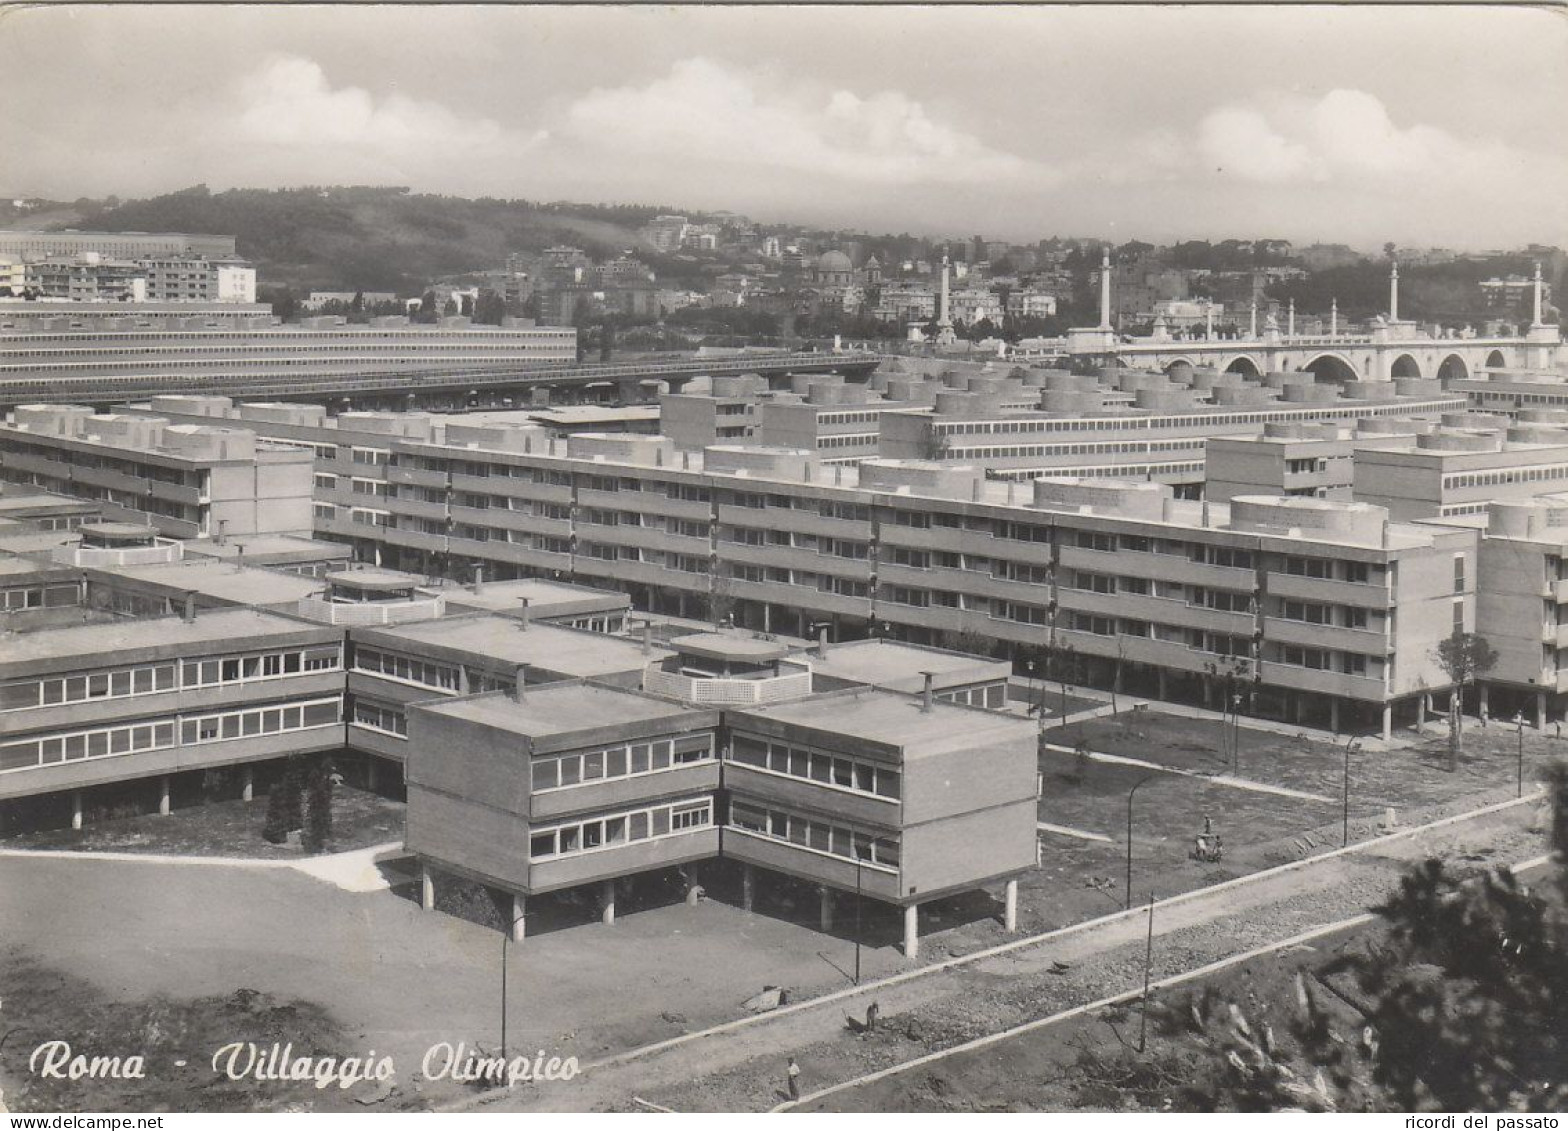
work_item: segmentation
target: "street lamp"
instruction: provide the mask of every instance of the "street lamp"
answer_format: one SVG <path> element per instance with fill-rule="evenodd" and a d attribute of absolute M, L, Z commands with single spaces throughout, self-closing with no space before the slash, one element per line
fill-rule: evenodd
<path fill-rule="evenodd" d="M 501 959 L 501 1032 L 500 1043 L 501 1059 L 505 1063 L 507 1051 L 507 1009 L 508 1005 L 507 982 L 509 945 L 516 931 L 517 924 L 524 921 L 526 913 L 515 916 L 507 932 L 503 932 Z"/>
<path fill-rule="evenodd" d="M 1347 740 L 1344 752 L 1342 827 L 1342 847 L 1348 847 L 1348 832 L 1350 781 L 1350 761 L 1352 753 L 1359 750 L 1361 743 L 1361 738 L 1351 737 Z"/>
<path fill-rule="evenodd" d="M 1127 798 L 1126 841 L 1126 877 L 1125 906 L 1128 911 L 1132 906 L 1133 844 L 1133 803 L 1136 792 L 1142 785 L 1159 775 L 1150 773 L 1138 781 L 1130 790 Z"/>
<path fill-rule="evenodd" d="M 856 879 L 855 928 L 855 951 L 853 983 L 858 986 L 861 978 L 862 920 L 863 894 L 863 864 L 879 842 L 879 838 L 871 837 L 866 840 L 864 846 L 857 845 L 855 851 Z"/>
<path fill-rule="evenodd" d="M 1517 712 L 1514 718 L 1517 734 L 1517 796 L 1522 798 L 1523 790 L 1524 747 L 1523 743 L 1524 735 L 1524 720 L 1521 712 Z"/>

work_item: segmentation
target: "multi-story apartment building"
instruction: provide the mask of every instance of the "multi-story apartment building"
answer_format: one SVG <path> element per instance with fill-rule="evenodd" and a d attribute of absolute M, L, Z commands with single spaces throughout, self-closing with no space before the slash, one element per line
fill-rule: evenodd
<path fill-rule="evenodd" d="M 84 809 L 135 799 L 136 784 L 155 779 L 159 810 L 168 813 L 175 793 L 200 789 L 202 773 L 237 768 L 243 795 L 253 787 L 250 767 L 288 755 L 334 751 L 342 747 L 343 631 L 249 608 L 155 619 L 121 621 L 16 634 L 0 655 L 0 814 L 9 821 L 46 820 L 55 806 L 69 804 L 74 825 L 81 827 Z"/>
<path fill-rule="evenodd" d="M 231 257 L 212 259 L 194 256 L 144 258 L 135 261 L 146 277 L 146 301 L 190 303 L 256 303 L 256 276 L 254 267 L 245 260 Z"/>
<path fill-rule="evenodd" d="M 196 378 L 320 377 L 330 375 L 443 368 L 488 370 L 576 362 L 576 331 L 569 327 L 478 326 L 450 318 L 439 325 L 292 325 L 117 329 L 25 329 L 0 337 L 0 381 L 19 388 L 55 386 L 66 380 L 84 386 L 94 397 L 103 395 L 120 378 L 144 381 L 148 372 Z"/>
<path fill-rule="evenodd" d="M 528 896 L 567 887 L 598 886 L 605 922 L 614 919 L 617 879 L 639 872 L 726 857 L 742 864 L 742 906 L 751 907 L 757 866 L 817 885 L 824 930 L 832 927 L 834 891 L 857 892 L 903 908 L 906 955 L 917 954 L 919 904 L 954 892 L 1006 881 L 1006 926 L 1016 928 L 1016 875 L 1035 864 L 1035 727 L 1025 720 L 936 701 L 929 684 L 920 698 L 866 688 L 814 694 L 808 664 L 786 662 L 784 646 L 710 633 L 674 640 L 675 655 L 648 665 L 641 693 L 592 682 L 533 684 L 522 674 L 512 688 L 409 707 L 408 844 L 423 864 L 424 903 L 432 907 L 436 868 L 511 891 L 514 936 L 524 934 Z"/>
<path fill-rule="evenodd" d="M 261 328 L 280 324 L 268 305 L 226 302 L 220 303 L 128 303 L 78 302 L 58 300 L 45 303 L 0 302 L 0 330 L 9 335 L 14 332 L 59 333 L 66 331 L 176 329 Z"/>
<path fill-rule="evenodd" d="M 761 400 L 766 391 L 766 382 L 760 378 L 740 377 L 713 378 L 710 393 L 681 392 L 660 394 L 659 432 L 683 448 L 698 449 L 716 444 L 743 444 L 751 441 L 756 431 Z"/>
<path fill-rule="evenodd" d="M 1154 483 L 1002 482 L 958 461 L 868 460 L 856 467 L 824 466 L 810 453 L 726 446 L 685 454 L 663 437 L 577 435 L 563 441 L 514 425 L 422 427 L 415 416 L 376 422 L 383 432 L 350 432 L 348 420 L 293 428 L 339 460 L 353 450 L 364 503 L 338 503 L 335 484 L 319 497 L 316 532 L 351 543 L 358 557 L 421 574 L 465 575 L 479 561 L 491 577 L 553 576 L 625 589 L 638 607 L 678 615 L 728 615 L 754 628 L 799 632 L 825 620 L 852 636 L 877 623 L 903 639 L 937 643 L 972 633 L 1015 655 L 1070 646 L 1089 682 L 1121 681 L 1157 695 L 1212 695 L 1210 667 L 1244 660 L 1252 666 L 1258 711 L 1305 722 L 1392 725 L 1415 712 L 1414 697 L 1443 682 L 1429 651 L 1458 624 L 1473 625 L 1475 531 L 1405 525 L 1377 506 L 1313 499 L 1235 500 L 1230 507 L 1174 499 L 1170 487 Z"/>
<path fill-rule="evenodd" d="M 1505 419 L 1475 413 L 1446 415 L 1444 428 L 1423 434 L 1399 437 L 1399 443 L 1357 447 L 1353 457 L 1354 497 L 1386 508 L 1395 519 L 1404 521 L 1485 513 L 1493 501 L 1526 499 L 1537 495 L 1568 490 L 1568 423 L 1509 422 Z"/>
<path fill-rule="evenodd" d="M 1173 484 L 1196 492 L 1205 480 L 1205 446 L 1212 437 L 1255 436 L 1272 424 L 1315 423 L 1346 424 L 1383 417 L 1433 418 L 1465 407 L 1460 397 L 1443 395 L 1394 397 L 1380 400 L 1325 395 L 1279 400 L 1254 387 L 1229 396 L 1222 386 L 1210 403 L 1193 391 L 1147 388 L 1134 390 L 1135 409 L 1110 408 L 1104 389 L 1082 391 L 1068 378 L 1049 378 L 1040 400 L 1046 411 L 1007 412 L 986 403 L 984 397 L 939 396 L 933 413 L 886 413 L 881 422 L 881 454 L 893 458 L 928 458 L 987 467 L 994 476 L 1023 480 L 1043 475 L 1138 477 Z M 1304 390 L 1311 386 L 1296 384 L 1289 387 Z"/>
<path fill-rule="evenodd" d="M 1204 499 L 1228 503 L 1235 496 L 1265 494 L 1312 497 L 1342 501 L 1351 501 L 1353 477 L 1352 456 L 1357 443 L 1370 442 L 1367 435 L 1332 423 L 1266 423 L 1262 436 L 1214 437 L 1206 441 Z M 1380 437 L 1378 442 L 1395 442 Z"/>
<path fill-rule="evenodd" d="M 575 628 L 551 621 L 579 619 L 542 600 L 538 608 L 522 607 L 513 615 L 463 615 L 412 624 L 357 629 L 353 634 L 349 679 L 348 744 L 368 757 L 373 781 L 380 761 L 396 775 L 408 758 L 408 708 L 416 702 L 510 688 L 521 672 L 529 687 L 566 680 L 592 679 L 598 683 L 635 689 L 640 685 L 643 668 L 673 654 L 649 641 L 640 643 L 589 628 Z M 521 583 L 498 583 L 491 588 L 518 588 Z"/>
<path fill-rule="evenodd" d="M 181 538 L 311 530 L 313 454 L 309 448 L 258 441 L 252 431 L 202 424 L 173 424 L 157 417 L 100 415 L 80 406 L 43 406 L 16 407 L 9 423 L 0 424 L 0 475 L 6 482 L 96 501 L 106 517 L 153 524 L 162 533 Z"/>
<path fill-rule="evenodd" d="M 234 236 L 165 233 L 0 230 L 0 255 L 39 258 L 96 254 L 103 257 L 134 259 L 146 257 L 199 255 L 215 258 L 234 257 L 236 249 Z"/>
<path fill-rule="evenodd" d="M 81 258 L 49 259 L 27 263 L 25 267 L 24 291 L 46 300 L 92 303 L 139 303 L 148 299 L 146 270 L 136 263 L 90 256 Z"/>

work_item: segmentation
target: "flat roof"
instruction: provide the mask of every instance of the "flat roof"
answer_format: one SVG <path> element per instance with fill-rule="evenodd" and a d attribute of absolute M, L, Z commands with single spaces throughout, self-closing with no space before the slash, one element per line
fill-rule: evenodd
<path fill-rule="evenodd" d="M 970 748 L 1010 742 L 1035 742 L 1037 723 L 1024 718 L 936 701 L 929 712 L 923 711 L 921 698 L 877 689 L 858 689 L 755 708 L 727 708 L 735 716 L 757 715 L 795 726 L 902 748 L 906 760 Z"/>
<path fill-rule="evenodd" d="M 0 575 L 15 575 L 63 570 L 70 567 L 53 566 L 28 559 L 13 557 L 0 557 Z"/>
<path fill-rule="evenodd" d="M 520 614 L 523 599 L 528 599 L 530 616 L 560 615 L 567 611 L 598 611 L 630 607 L 630 597 L 622 592 L 535 578 L 502 581 L 484 581 L 477 593 L 472 587 L 453 581 L 442 587 L 449 606 L 456 605 L 496 612 Z"/>
<path fill-rule="evenodd" d="M 502 692 L 421 705 L 422 709 L 537 738 L 664 718 L 673 720 L 707 713 L 632 692 L 579 682 L 559 682 L 527 688 L 521 702 Z"/>
<path fill-rule="evenodd" d="M 252 556 L 290 555 L 304 559 L 311 555 L 334 559 L 348 559 L 352 549 L 346 544 L 318 540 L 304 535 L 282 534 L 229 535 L 221 545 L 210 539 L 184 540 L 185 554 L 228 560 Z"/>
<path fill-rule="evenodd" d="M 0 513 L 48 508 L 81 512 L 96 511 L 101 508 L 100 502 L 44 492 L 21 494 L 7 492 L 0 495 Z"/>
<path fill-rule="evenodd" d="M 201 594 L 245 605 L 281 605 L 317 593 L 323 588 L 321 580 L 272 570 L 243 566 L 232 562 L 209 558 L 138 566 L 84 567 L 103 573 L 178 590 L 192 590 Z"/>
<path fill-rule="evenodd" d="M 579 678 L 637 671 L 672 654 L 669 650 L 654 644 L 645 655 L 639 642 L 602 633 L 534 622 L 525 630 L 516 618 L 483 613 L 365 630 L 366 640 L 401 641 L 417 651 L 420 646 L 448 648 L 514 665 L 522 664 Z"/>
<path fill-rule="evenodd" d="M 339 583 L 365 589 L 398 589 L 421 586 L 424 580 L 421 576 L 401 572 L 376 568 L 349 568 L 326 574 L 326 580 L 335 584 Z"/>
<path fill-rule="evenodd" d="M 924 672 L 933 672 L 937 686 L 951 686 L 956 682 L 978 681 L 989 678 L 1005 678 L 1011 667 L 1007 662 L 880 639 L 830 644 L 825 656 L 818 656 L 815 651 L 797 658 L 809 659 L 814 673 L 898 691 L 917 692 L 924 688 Z"/>
<path fill-rule="evenodd" d="M 785 658 L 791 652 L 788 646 L 778 641 L 720 632 L 706 632 L 674 637 L 669 644 L 677 653 L 724 661 L 740 661 L 754 663 L 762 663 Z"/>
<path fill-rule="evenodd" d="M 256 609 L 201 610 L 192 622 L 179 617 L 115 620 L 110 622 L 43 630 L 6 637 L 0 655 L 4 666 L 57 658 L 102 655 L 135 648 L 221 643 L 241 649 L 259 637 L 310 632 L 320 627 L 305 622 Z"/>

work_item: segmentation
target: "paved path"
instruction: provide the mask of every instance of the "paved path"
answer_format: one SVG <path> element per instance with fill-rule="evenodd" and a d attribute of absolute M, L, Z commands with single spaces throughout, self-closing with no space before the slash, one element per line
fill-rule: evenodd
<path fill-rule="evenodd" d="M 1217 774 L 1171 766 L 1142 759 L 1096 751 L 1088 751 L 1089 758 L 1095 761 L 1130 766 L 1180 776 L 1199 778 L 1217 785 L 1302 800 L 1331 803 L 1334 799 L 1323 796 L 1226 774 Z M 1046 744 L 1046 749 L 1067 754 L 1077 754 L 1074 748 L 1056 744 Z"/>
<path fill-rule="evenodd" d="M 885 1018 L 949 1002 L 961 1009 L 1000 979 L 1046 974 L 1118 948 L 1141 945 L 1147 925 L 1142 907 L 900 974 L 757 1017 L 750 1017 L 594 1062 L 573 1084 L 490 1095 L 495 1109 L 579 1111 L 624 1107 L 636 1096 L 680 1109 L 682 1088 L 706 1077 L 732 1081 L 720 1097 L 709 1097 L 716 1110 L 764 1110 L 773 1106 L 783 1060 L 801 1050 L 832 1046 L 844 1036 L 846 1016 L 860 1016 L 874 999 Z M 1362 913 L 1369 874 L 1380 897 L 1409 860 L 1503 833 L 1512 834 L 1534 814 L 1540 793 L 1522 799 L 1410 829 L 1156 903 L 1156 939 L 1207 924 L 1218 938 L 1246 939 L 1274 916 L 1287 922 L 1303 894 L 1349 893 L 1350 912 Z M 832 1083 L 856 1074 L 844 1057 L 828 1055 L 812 1061 L 812 1084 Z"/>
<path fill-rule="evenodd" d="M 18 858 L 128 862 L 166 866 L 252 870 L 293 870 L 351 892 L 361 893 L 387 889 L 413 876 L 412 867 L 407 864 L 402 841 L 394 841 L 361 849 L 290 860 L 83 850 L 24 849 L 0 849 L 0 858 Z"/>

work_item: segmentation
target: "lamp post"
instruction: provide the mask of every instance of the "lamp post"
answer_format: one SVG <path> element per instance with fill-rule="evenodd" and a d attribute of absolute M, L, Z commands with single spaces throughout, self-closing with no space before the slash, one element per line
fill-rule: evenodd
<path fill-rule="evenodd" d="M 863 864 L 879 842 L 879 838 L 868 838 L 863 848 L 857 845 L 855 853 L 856 875 L 855 930 L 854 985 L 859 986 L 861 977 L 862 921 L 863 895 Z"/>
<path fill-rule="evenodd" d="M 1361 740 L 1355 737 L 1351 737 L 1347 740 L 1344 752 L 1342 824 L 1342 847 L 1348 846 L 1348 829 L 1350 786 L 1350 761 L 1352 753 L 1359 749 Z"/>
<path fill-rule="evenodd" d="M 507 960 L 511 941 L 516 929 L 517 924 L 525 919 L 526 915 L 518 915 L 513 920 L 508 931 L 503 933 L 501 959 L 501 1036 L 500 1040 L 501 1060 L 505 1062 L 507 1053 L 508 965 Z"/>
<path fill-rule="evenodd" d="M 1517 712 L 1514 718 L 1517 734 L 1517 796 L 1522 798 L 1523 789 L 1524 748 L 1523 744 L 1524 730 L 1524 720 L 1521 712 Z"/>
<path fill-rule="evenodd" d="M 1132 908 L 1133 844 L 1133 803 L 1135 794 L 1140 787 L 1158 775 L 1150 773 L 1141 779 L 1130 789 L 1127 799 L 1126 822 L 1126 880 L 1125 904 L 1127 911 Z"/>

